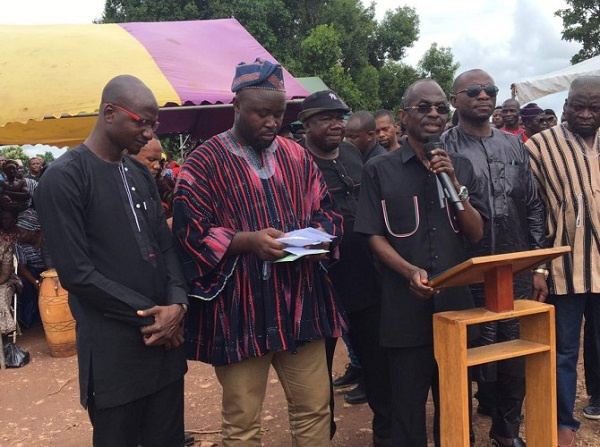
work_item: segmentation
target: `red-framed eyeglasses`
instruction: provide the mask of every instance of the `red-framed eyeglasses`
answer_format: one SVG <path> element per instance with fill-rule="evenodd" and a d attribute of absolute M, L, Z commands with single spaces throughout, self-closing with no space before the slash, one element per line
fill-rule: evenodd
<path fill-rule="evenodd" d="M 140 116 L 121 106 L 113 103 L 104 103 L 104 109 L 109 105 L 123 112 L 133 119 L 137 124 L 141 128 L 150 128 L 153 132 L 156 131 L 159 126 L 160 122 L 141 118 Z"/>

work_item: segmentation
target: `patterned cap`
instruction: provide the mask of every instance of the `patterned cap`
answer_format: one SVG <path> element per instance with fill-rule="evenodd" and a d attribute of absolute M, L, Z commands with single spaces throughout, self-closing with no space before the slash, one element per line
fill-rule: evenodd
<path fill-rule="evenodd" d="M 249 64 L 242 62 L 236 67 L 236 71 L 231 89 L 235 93 L 245 88 L 262 89 L 280 91 L 285 91 L 282 68 L 280 64 L 270 62 L 261 58 L 257 58 L 254 63 Z"/>
<path fill-rule="evenodd" d="M 520 112 L 522 120 L 525 121 L 537 116 L 542 115 L 545 113 L 543 109 L 539 107 L 536 103 L 529 103 L 522 108 Z"/>
<path fill-rule="evenodd" d="M 23 229 L 33 231 L 41 231 L 41 225 L 36 211 L 32 209 L 27 209 L 19 214 L 17 221 L 16 226 Z"/>

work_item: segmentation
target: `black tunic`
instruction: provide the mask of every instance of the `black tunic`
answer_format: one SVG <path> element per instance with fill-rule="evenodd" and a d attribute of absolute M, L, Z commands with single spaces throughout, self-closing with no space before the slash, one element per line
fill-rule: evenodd
<path fill-rule="evenodd" d="M 149 323 L 135 314 L 136 310 L 147 309 L 154 306 L 188 302 L 183 279 L 153 178 L 144 166 L 126 156 L 120 164 L 102 161 L 83 144 L 62 156 L 49 167 L 36 190 L 35 198 L 47 243 L 62 284 L 69 292 L 69 304 L 77 323 L 77 339 L 81 401 L 84 408 L 87 404 L 89 380 L 92 376 L 96 407 L 100 409 L 121 405 L 148 395 L 181 378 L 187 369 L 183 348 L 168 351 L 163 347 L 146 347 L 143 342 L 139 326 Z"/>

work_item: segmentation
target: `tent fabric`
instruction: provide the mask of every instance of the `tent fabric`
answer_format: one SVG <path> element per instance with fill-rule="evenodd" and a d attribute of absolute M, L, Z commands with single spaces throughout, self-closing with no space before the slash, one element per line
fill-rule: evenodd
<path fill-rule="evenodd" d="M 571 66 L 552 72 L 548 74 L 531 78 L 514 84 L 514 86 L 519 102 L 523 103 L 528 103 L 548 95 L 568 90 L 573 79 L 580 76 L 589 75 L 600 76 L 600 55 Z"/>
<path fill-rule="evenodd" d="M 320 77 L 299 77 L 295 79 L 311 94 L 320 91 L 331 90 Z"/>
<path fill-rule="evenodd" d="M 90 133 L 94 121 L 89 115 L 97 114 L 102 88 L 113 76 L 129 73 L 142 79 L 154 93 L 160 106 L 169 108 L 159 113 L 159 133 L 188 132 L 201 137 L 207 137 L 230 126 L 233 115 L 231 107 L 217 112 L 218 120 L 208 118 L 211 112 L 205 108 L 215 104 L 231 104 L 234 96 L 230 89 L 236 65 L 241 61 L 252 62 L 257 57 L 276 61 L 234 18 L 221 20 L 108 24 L 23 26 L 0 26 L 0 38 L 3 44 L 0 48 L 0 144 L 42 143 L 76 145 Z M 287 99 L 303 98 L 309 93 L 284 69 Z M 174 106 L 181 106 L 177 119 L 171 116 Z M 181 122 L 186 122 L 186 127 L 182 129 Z"/>

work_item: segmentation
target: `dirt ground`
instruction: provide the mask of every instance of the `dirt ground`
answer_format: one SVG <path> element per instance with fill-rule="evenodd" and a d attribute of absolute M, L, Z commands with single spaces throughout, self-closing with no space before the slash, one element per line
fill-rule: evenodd
<path fill-rule="evenodd" d="M 53 446 L 70 447 L 91 445 L 91 428 L 86 413 L 79 404 L 76 357 L 57 359 L 50 357 L 41 327 L 27 331 L 18 340 L 18 344 L 30 352 L 31 362 L 23 368 L 0 371 L 0 447 L 40 447 Z M 210 366 L 197 362 L 190 362 L 185 386 L 185 417 L 186 431 L 195 436 L 197 447 L 219 447 L 221 389 Z M 336 418 L 338 430 L 331 447 L 370 447 L 372 435 L 370 424 L 372 415 L 367 405 L 349 405 L 344 402 L 342 392 L 337 392 L 336 397 Z M 264 445 L 268 447 L 290 446 L 285 398 L 274 371 L 272 371 L 263 411 Z M 591 421 L 581 417 L 581 411 L 587 401 L 581 373 L 575 412 L 583 423 L 578 435 L 578 447 L 600 447 L 600 421 Z M 474 420 L 478 446 L 488 446 L 487 435 L 490 419 L 475 415 Z M 342 375 L 347 358 L 343 344 L 339 342 L 334 365 L 334 373 Z M 429 402 L 428 414 L 431 421 L 433 410 Z"/>

